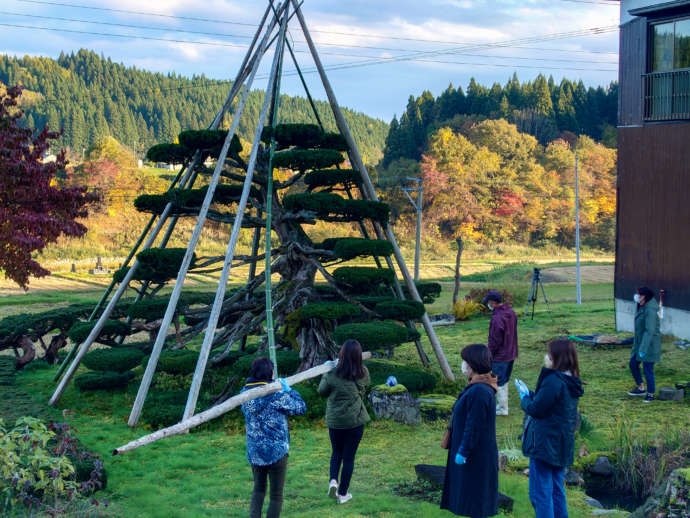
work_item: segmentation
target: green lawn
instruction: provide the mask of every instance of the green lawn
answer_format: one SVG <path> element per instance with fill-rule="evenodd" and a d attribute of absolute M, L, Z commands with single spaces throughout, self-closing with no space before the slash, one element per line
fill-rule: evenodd
<path fill-rule="evenodd" d="M 164 440 L 120 456 L 110 457 L 111 450 L 150 431 L 127 428 L 126 421 L 137 388 L 133 383 L 127 391 L 116 393 L 79 393 L 71 384 L 60 401 L 61 408 L 70 408 L 76 413 L 73 422 L 86 446 L 104 455 L 108 475 L 108 488 L 102 495 L 112 500 L 114 516 L 161 517 L 246 516 L 252 487 L 251 471 L 245 458 L 243 426 L 238 412 L 202 430 Z M 291 451 L 283 515 L 287 518 L 360 517 L 451 517 L 433 504 L 395 495 L 394 486 L 415 481 L 414 464 L 444 464 L 446 452 L 438 446 L 446 423 L 439 422 L 410 427 L 378 420 L 367 427 L 357 458 L 352 485 L 353 501 L 340 507 L 326 497 L 330 447 L 324 423 L 294 420 Z M 586 391 L 579 408 L 594 428 L 585 439 L 578 438 L 578 448 L 584 443 L 590 452 L 609 448 L 614 424 L 625 418 L 636 433 L 653 436 L 690 426 L 690 397 L 681 402 L 657 402 L 647 405 L 624 394 L 633 386 L 627 369 L 628 349 L 595 350 L 580 346 L 580 363 Z M 584 305 L 575 306 L 573 285 L 547 284 L 547 294 L 554 302 L 549 313 L 541 300 L 534 320 L 519 320 L 520 354 L 514 372 L 533 388 L 543 361 L 545 342 L 558 335 L 614 333 L 612 286 L 608 284 L 585 285 L 583 289 Z M 486 341 L 488 317 L 482 316 L 452 326 L 436 328 L 452 370 L 460 376 L 460 349 L 467 344 Z M 663 339 L 664 359 L 657 369 L 658 387 L 690 379 L 688 368 L 689 352 L 676 349 L 669 338 Z M 527 496 L 527 480 L 518 464 L 499 476 L 500 490 L 516 500 L 513 518 L 534 516 Z M 511 390 L 511 416 L 497 419 L 499 449 L 518 449 L 522 416 L 516 391 Z M 34 369 L 18 374 L 19 386 L 30 394 L 40 406 L 52 393 L 52 369 Z M 568 490 L 570 517 L 590 517 L 582 490 Z M 442 298 L 429 308 L 431 313 L 449 312 L 452 282 L 445 282 Z M 419 364 L 414 346 L 409 344 L 396 349 L 396 359 Z M 428 341 L 424 339 L 425 350 L 435 360 Z M 50 301 L 39 297 L 31 302 L 44 304 Z M 58 410 L 49 411 L 59 417 Z"/>

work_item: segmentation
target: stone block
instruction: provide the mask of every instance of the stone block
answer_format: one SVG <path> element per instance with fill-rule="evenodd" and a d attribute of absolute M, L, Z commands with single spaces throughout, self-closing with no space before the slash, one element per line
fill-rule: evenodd
<path fill-rule="evenodd" d="M 661 387 L 658 392 L 658 399 L 663 400 L 678 401 L 683 400 L 685 393 L 683 389 L 678 389 L 671 387 Z"/>
<path fill-rule="evenodd" d="M 389 419 L 409 425 L 415 425 L 420 424 L 421 418 L 420 403 L 407 391 L 402 391 L 388 390 L 376 387 L 368 397 L 374 411 L 375 416 L 380 419 Z M 400 386 L 399 385 L 391 388 L 393 389 Z"/>

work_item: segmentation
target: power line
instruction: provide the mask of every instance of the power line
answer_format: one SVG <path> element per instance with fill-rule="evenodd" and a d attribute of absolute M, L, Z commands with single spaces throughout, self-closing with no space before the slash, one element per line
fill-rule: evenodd
<path fill-rule="evenodd" d="M 245 26 L 257 27 L 255 24 L 234 21 L 171 15 L 150 12 L 108 8 L 60 2 L 55 2 L 43 0 L 16 0 L 18 2 L 65 7 L 101 11 L 114 12 L 144 16 L 152 16 L 173 19 Z M 311 29 L 310 32 L 315 33 L 348 36 L 363 38 L 383 39 L 405 41 L 411 41 L 455 45 L 463 45 L 469 42 L 464 42 L 418 38 L 414 38 L 367 33 L 359 33 L 321 30 Z"/>

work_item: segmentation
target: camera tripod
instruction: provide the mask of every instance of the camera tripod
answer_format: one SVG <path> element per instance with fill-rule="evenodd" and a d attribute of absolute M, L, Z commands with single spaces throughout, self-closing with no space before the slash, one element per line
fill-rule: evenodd
<path fill-rule="evenodd" d="M 535 307 L 538 296 L 538 291 L 540 288 L 548 310 L 550 311 L 549 302 L 546 295 L 543 282 L 540 275 L 540 269 L 535 267 L 533 271 L 532 281 L 528 297 L 524 318 L 527 319 L 530 303 L 532 304 L 531 317 L 532 321 L 534 319 Z"/>

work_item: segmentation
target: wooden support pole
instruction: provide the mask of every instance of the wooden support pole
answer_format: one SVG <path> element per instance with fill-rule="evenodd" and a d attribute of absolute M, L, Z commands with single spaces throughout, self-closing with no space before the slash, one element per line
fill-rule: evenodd
<path fill-rule="evenodd" d="M 363 181 L 364 193 L 368 199 L 377 201 L 378 198 L 366 168 L 352 136 L 347 123 L 338 104 L 331 86 L 311 36 L 300 8 L 296 0 L 291 0 L 295 9 L 302 30 L 320 76 L 338 127 L 347 142 L 350 149 L 349 155 L 353 167 L 359 170 Z M 426 311 L 422 318 L 422 322 L 438 361 L 442 372 L 448 380 L 454 381 L 455 377 L 448 363 L 440 343 Z M 416 287 L 407 267 L 390 225 L 385 227 L 385 233 L 393 248 L 396 261 L 405 281 L 409 291 L 414 300 L 422 302 Z"/>
<path fill-rule="evenodd" d="M 245 210 L 250 192 L 259 149 L 267 112 L 276 84 L 276 80 L 281 53 L 281 47 L 284 41 L 289 9 L 285 9 L 280 35 L 273 62 L 265 99 L 256 129 L 242 194 L 236 211 L 236 215 L 226 253 L 223 267 L 213 305 L 210 313 L 204 340 L 202 344 L 182 419 L 187 419 L 193 415 L 196 405 L 201 384 L 212 345 L 224 297 Z M 130 426 L 135 425 L 142 407 L 135 404 L 130 419 Z M 230 132 L 234 132 L 239 124 L 241 111 L 238 107 Z M 215 172 L 219 175 L 225 157 L 222 151 Z M 250 91 L 249 87 L 258 67 L 257 65 L 252 72 L 246 93 Z M 240 107 L 243 108 L 247 95 L 242 98 Z M 203 224 L 201 212 L 198 224 Z M 151 355 L 151 360 L 156 350 L 156 345 Z M 143 405 L 144 393 L 139 405 Z M 168 311 L 173 303 L 172 297 Z M 144 385 L 143 378 L 140 393 Z M 283 6 L 288 7 L 287 0 Z M 150 360 L 147 369 L 149 373 Z M 150 385 L 150 380 L 145 377 Z"/>
<path fill-rule="evenodd" d="M 193 428 L 220 416 L 239 406 L 244 403 L 283 390 L 280 381 L 275 381 L 270 384 L 246 391 L 227 400 L 222 403 L 171 426 L 149 434 L 113 450 L 113 455 L 121 454 L 170 436 L 181 434 Z M 287 383 L 292 386 L 326 373 L 336 367 L 330 361 L 286 378 Z M 362 360 L 371 359 L 371 353 L 367 351 L 362 354 Z"/>

